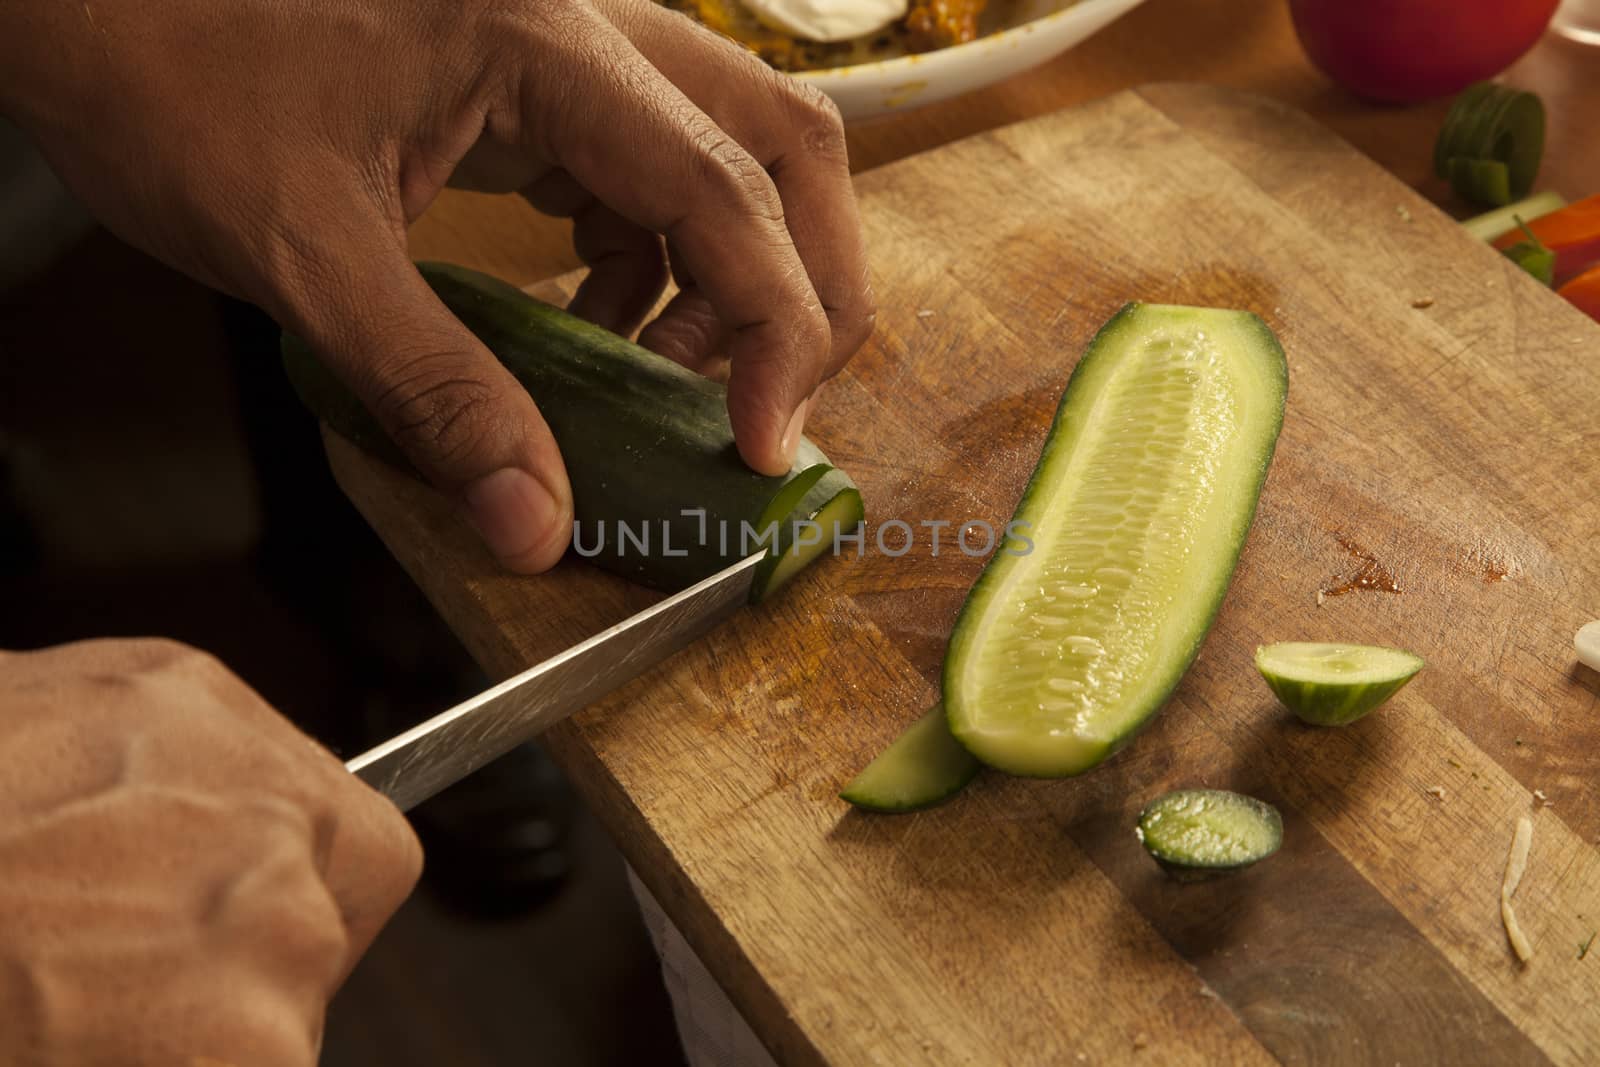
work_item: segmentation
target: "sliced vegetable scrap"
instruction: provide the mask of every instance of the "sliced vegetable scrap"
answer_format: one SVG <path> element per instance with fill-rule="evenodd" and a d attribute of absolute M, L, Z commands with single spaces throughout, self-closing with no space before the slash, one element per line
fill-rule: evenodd
<path fill-rule="evenodd" d="M 1193 880 L 1250 866 L 1277 851 L 1282 841 L 1282 818 L 1273 806 L 1255 798 L 1228 791 L 1209 789 L 1188 789 L 1169 792 L 1149 804 L 1140 814 L 1135 834 L 1148 852 L 1167 872 L 1180 880 Z"/>
<path fill-rule="evenodd" d="M 1512 947 L 1520 963 L 1526 964 L 1533 956 L 1533 948 L 1518 923 L 1512 903 L 1512 898 L 1525 872 L 1531 847 L 1532 825 L 1530 819 L 1526 815 L 1519 817 L 1508 857 L 1507 865 L 1501 889 L 1501 912 L 1503 924 Z"/>
<path fill-rule="evenodd" d="M 1454 191 L 1466 201 L 1488 205 L 1504 205 L 1528 195 L 1542 159 L 1546 113 L 1537 95 L 1484 81 L 1468 87 L 1456 98 L 1446 117 L 1435 146 L 1434 169 L 1438 176 L 1449 181 Z"/>
<path fill-rule="evenodd" d="M 979 761 L 951 736 L 942 704 L 936 704 L 900 735 L 841 791 L 840 796 L 858 808 L 883 813 L 909 812 L 933 806 L 951 797 L 971 781 L 980 768 Z"/>
<path fill-rule="evenodd" d="M 1420 657 L 1401 649 L 1338 643 L 1304 642 L 1281 642 L 1257 648 L 1254 665 L 1277 696 L 1299 719 L 1317 725 L 1343 725 L 1356 721 L 1389 699 L 1426 665 Z"/>
<path fill-rule="evenodd" d="M 1586 624 L 1579 629 L 1574 640 L 1575 646 L 1580 662 L 1594 671 L 1600 671 L 1600 619 Z"/>
<path fill-rule="evenodd" d="M 1559 284 L 1600 262 L 1600 193 L 1536 217 L 1523 217 L 1528 232 L 1554 253 L 1555 260 L 1553 270 L 1555 281 Z M 1506 231 L 1493 241 L 1494 246 L 1504 251 L 1518 243 L 1521 233 Z"/>

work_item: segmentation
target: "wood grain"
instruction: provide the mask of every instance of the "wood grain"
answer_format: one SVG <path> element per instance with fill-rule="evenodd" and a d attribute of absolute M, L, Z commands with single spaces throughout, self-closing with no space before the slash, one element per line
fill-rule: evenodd
<path fill-rule="evenodd" d="M 1411 190 L 1294 110 L 1216 88 L 1162 84 L 989 133 L 870 172 L 857 180 L 882 308 L 877 336 L 830 388 L 808 431 L 864 488 L 870 519 L 1007 519 L 1035 458 L 1067 373 L 1095 328 L 1127 298 L 1250 307 L 1281 336 L 1292 367 L 1288 416 L 1254 530 L 1215 630 L 1166 711 L 1128 750 L 1081 780 L 1037 783 L 988 774 L 947 807 L 909 817 L 849 814 L 834 792 L 931 699 L 951 620 L 982 561 L 920 542 L 898 559 L 875 552 L 814 567 L 775 605 L 750 612 L 550 735 L 551 747 L 636 867 L 779 1058 L 787 1063 L 1049 1063 L 1086 1061 L 1356 1063 L 1585 1063 L 1600 1057 L 1600 960 L 1579 960 L 1576 948 L 1600 922 L 1600 807 L 1589 784 L 1600 737 L 1600 677 L 1575 665 L 1570 635 L 1599 611 L 1600 329 L 1478 244 Z M 500 574 L 438 496 L 333 441 L 341 483 L 489 671 L 504 676 L 639 607 L 649 596 L 577 564 L 533 580 Z M 1133 813 L 1158 790 L 1194 783 L 1244 789 L 1277 803 L 1287 817 L 1284 853 L 1233 880 L 1183 888 L 1164 881 L 1131 836 Z M 1301 727 L 1277 708 L 1249 664 L 1258 642 L 1342 638 L 1411 648 L 1431 666 L 1386 709 L 1342 731 Z M 1517 814 L 1534 813 L 1533 859 L 1516 905 L 1537 956 L 1519 969 L 1498 924 L 1498 881 Z M 1405 591 L 1316 597 L 1358 562 L 1346 544 L 1383 563 Z"/>

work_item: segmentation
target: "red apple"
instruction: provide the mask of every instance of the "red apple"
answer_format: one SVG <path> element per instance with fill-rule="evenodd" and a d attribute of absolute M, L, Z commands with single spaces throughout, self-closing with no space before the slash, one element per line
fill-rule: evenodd
<path fill-rule="evenodd" d="M 1560 0 L 1288 0 L 1296 30 L 1310 61 L 1336 82 L 1358 95 L 1382 101 L 1412 102 L 1454 94 L 1471 83 L 1497 75 L 1529 50 L 1543 33 Z"/>

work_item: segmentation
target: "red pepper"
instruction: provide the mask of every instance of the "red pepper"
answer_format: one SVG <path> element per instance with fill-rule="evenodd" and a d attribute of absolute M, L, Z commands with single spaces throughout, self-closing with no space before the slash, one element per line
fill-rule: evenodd
<path fill-rule="evenodd" d="M 1558 290 L 1559 294 L 1599 323 L 1600 321 L 1600 264 L 1569 280 Z"/>
<path fill-rule="evenodd" d="M 1557 286 L 1600 260 L 1600 193 L 1529 221 L 1526 226 L 1541 242 L 1556 254 L 1554 277 Z M 1494 247 L 1503 250 L 1526 238 L 1519 230 L 1514 230 L 1493 241 Z"/>

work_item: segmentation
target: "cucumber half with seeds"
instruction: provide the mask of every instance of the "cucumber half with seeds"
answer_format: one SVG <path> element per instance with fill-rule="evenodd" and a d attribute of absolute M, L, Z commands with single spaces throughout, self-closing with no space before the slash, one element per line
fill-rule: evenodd
<path fill-rule="evenodd" d="M 1288 375 L 1283 352 L 1266 323 L 1246 312 L 1131 303 L 1098 332 L 1071 376 L 1034 473 L 1015 513 L 1032 549 L 1012 539 L 990 560 L 958 617 L 944 664 L 944 698 L 953 735 L 980 760 L 1012 774 L 1059 777 L 1088 771 L 1122 746 L 1159 710 L 1197 653 L 1223 598 L 1253 517 L 1283 417 Z"/>
<path fill-rule="evenodd" d="M 537 403 L 559 447 L 573 489 L 576 552 L 597 565 L 644 584 L 671 591 L 684 588 L 765 547 L 768 555 L 755 577 L 752 600 L 763 600 L 809 563 L 832 550 L 836 534 L 853 530 L 863 517 L 861 496 L 853 482 L 805 438 L 790 473 L 775 477 L 758 474 L 746 466 L 736 451 L 723 387 L 625 339 L 542 302 L 495 278 L 454 265 L 423 263 L 417 268 L 443 302 L 517 378 Z M 285 367 L 303 402 L 342 435 L 403 469 L 410 466 L 364 407 L 299 339 L 285 335 L 282 348 Z"/>
<path fill-rule="evenodd" d="M 980 770 L 980 763 L 950 735 L 943 705 L 935 705 L 907 729 L 845 787 L 840 796 L 859 808 L 877 812 L 894 813 L 914 811 L 941 803 L 965 787 Z"/>
<path fill-rule="evenodd" d="M 1315 725 L 1343 725 L 1356 721 L 1390 698 L 1423 668 L 1424 660 L 1409 652 L 1395 648 L 1332 643 L 1282 642 L 1257 648 L 1254 665 L 1280 700 L 1299 718 Z"/>
<path fill-rule="evenodd" d="M 1141 813 L 1135 833 L 1145 848 L 1168 873 L 1181 880 L 1194 880 L 1247 867 L 1276 852 L 1282 841 L 1282 818 L 1273 806 L 1254 798 L 1223 790 L 1191 789 L 1169 792 L 1148 805 Z"/>

